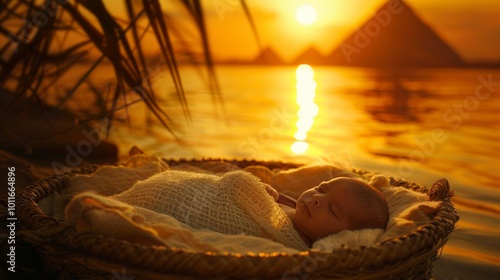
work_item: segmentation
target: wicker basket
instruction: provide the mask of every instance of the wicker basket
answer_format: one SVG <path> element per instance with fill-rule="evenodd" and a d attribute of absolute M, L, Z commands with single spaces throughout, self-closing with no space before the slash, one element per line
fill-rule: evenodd
<path fill-rule="evenodd" d="M 99 166 L 89 166 L 42 180 L 32 185 L 20 194 L 18 200 L 19 219 L 24 227 L 20 235 L 25 240 L 35 245 L 44 264 L 51 272 L 55 272 L 63 279 L 165 279 L 224 278 L 285 279 L 341 278 L 346 279 L 395 279 L 399 278 L 412 279 L 427 279 L 431 277 L 432 263 L 436 258 L 439 250 L 445 245 L 459 218 L 450 199 L 451 193 L 446 179 L 436 182 L 430 191 L 424 187 L 399 179 L 390 178 L 391 185 L 410 189 L 429 194 L 429 199 L 443 201 L 442 206 L 430 222 L 418 228 L 410 234 L 379 243 L 373 246 L 359 249 L 343 248 L 330 253 L 311 251 L 294 254 L 281 253 L 263 254 L 248 254 L 197 252 L 174 248 L 144 246 L 89 233 L 77 234 L 75 229 L 61 221 L 45 215 L 37 204 L 40 199 L 66 186 L 69 179 L 76 174 L 88 174 L 96 170 Z M 264 165 L 271 169 L 278 168 L 286 169 L 301 166 L 293 163 L 225 160 L 220 160 L 244 167 L 251 165 Z M 165 160 L 169 165 L 206 161 L 215 159 L 202 159 L 200 160 Z M 361 176 L 371 176 L 369 171 L 353 170 Z"/>

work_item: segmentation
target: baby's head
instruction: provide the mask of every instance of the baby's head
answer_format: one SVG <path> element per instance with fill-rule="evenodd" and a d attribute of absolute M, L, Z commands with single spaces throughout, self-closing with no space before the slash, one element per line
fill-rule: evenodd
<path fill-rule="evenodd" d="M 294 219 L 294 223 L 299 232 L 306 237 L 312 242 L 316 240 L 344 230 L 355 230 L 367 228 L 380 228 L 385 229 L 388 221 L 388 208 L 384 197 L 378 190 L 364 182 L 356 179 L 345 177 L 340 177 L 320 184 L 320 185 L 306 191 L 298 198 L 296 208 Z"/>

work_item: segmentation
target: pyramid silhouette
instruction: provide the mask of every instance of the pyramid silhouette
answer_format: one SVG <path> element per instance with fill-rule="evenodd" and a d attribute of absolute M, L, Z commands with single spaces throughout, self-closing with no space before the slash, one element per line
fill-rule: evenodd
<path fill-rule="evenodd" d="M 271 47 L 267 47 L 261 51 L 254 59 L 251 63 L 251 64 L 264 65 L 279 65 L 283 64 L 283 61 Z"/>
<path fill-rule="evenodd" d="M 325 56 L 320 53 L 317 49 L 311 46 L 310 46 L 297 56 L 292 62 L 292 64 L 306 64 L 317 65 L 321 65 L 325 64 L 326 58 Z"/>
<path fill-rule="evenodd" d="M 356 31 L 345 39 L 326 59 L 329 64 L 371 67 L 456 67 L 465 65 L 458 54 L 415 14 L 411 7 L 401 0 L 391 0 L 385 4 L 367 21 Z"/>

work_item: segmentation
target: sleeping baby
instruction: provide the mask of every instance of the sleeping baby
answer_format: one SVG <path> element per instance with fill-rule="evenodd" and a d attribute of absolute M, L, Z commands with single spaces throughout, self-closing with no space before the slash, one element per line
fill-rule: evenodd
<path fill-rule="evenodd" d="M 232 171 L 221 176 L 210 174 L 171 170 L 167 170 L 135 184 L 128 190 L 112 197 L 121 201 L 169 215 L 196 229 L 207 229 L 227 234 L 244 234 L 267 238 L 299 250 L 308 250 L 316 240 L 341 231 L 369 228 L 385 228 L 388 218 L 387 205 L 383 196 L 378 190 L 360 180 L 344 177 L 336 178 L 322 183 L 302 193 L 296 201 L 290 197 L 280 194 L 273 188 L 247 171 Z"/>
<path fill-rule="evenodd" d="M 295 228 L 301 238 L 307 245 L 311 246 L 314 241 L 343 230 L 355 230 L 369 228 L 378 228 L 385 229 L 389 217 L 387 204 L 383 195 L 378 190 L 362 181 L 353 178 L 343 177 L 339 177 L 322 183 L 315 187 L 303 192 L 297 200 L 278 193 L 275 189 L 270 186 L 266 186 L 266 190 L 275 200 L 293 222 Z"/>

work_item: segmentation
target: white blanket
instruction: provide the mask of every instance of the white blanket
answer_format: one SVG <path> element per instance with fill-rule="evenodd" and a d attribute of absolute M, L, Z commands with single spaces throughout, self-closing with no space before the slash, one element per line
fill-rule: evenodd
<path fill-rule="evenodd" d="M 300 250 L 307 250 L 308 248 L 294 229 L 292 222 L 285 213 L 266 191 L 265 186 L 258 178 L 247 172 L 241 170 L 229 172 L 221 176 L 210 174 L 172 170 L 168 170 L 137 183 L 127 191 L 111 197 L 132 205 L 141 207 L 172 216 L 179 221 L 197 229 L 207 229 L 226 234 L 244 234 L 271 239 L 288 247 Z"/>
<path fill-rule="evenodd" d="M 170 168 L 157 158 L 140 155 L 133 157 L 127 165 L 120 167 L 103 167 L 92 175 L 83 175 L 71 181 L 64 194 L 54 197 L 53 209 L 45 209 L 46 213 L 53 210 L 55 216 L 59 215 L 57 205 L 64 204 L 69 196 L 74 196 L 66 208 L 65 218 L 66 222 L 75 226 L 78 231 L 89 231 L 111 237 L 147 245 L 156 245 L 183 248 L 188 250 L 245 253 L 297 252 L 302 249 L 289 246 L 264 238 L 241 234 L 225 234 L 209 230 L 196 229 L 178 220 L 171 216 L 119 201 L 106 196 L 122 192 L 130 188 L 138 181 L 151 177 L 143 170 L 161 172 Z M 369 246 L 386 239 L 409 233 L 422 224 L 430 220 L 426 214 L 436 210 L 440 203 L 427 201 L 426 195 L 409 190 L 391 187 L 386 177 L 382 175 L 370 176 L 362 178 L 356 174 L 327 164 L 319 166 L 306 166 L 298 169 L 286 171 L 276 170 L 272 171 L 264 167 L 250 167 L 245 169 L 258 177 L 264 182 L 272 184 L 278 191 L 285 192 L 295 198 L 305 190 L 312 187 L 318 182 L 341 176 L 357 177 L 379 188 L 385 196 L 389 206 L 390 220 L 386 231 L 378 229 L 369 229 L 354 231 L 344 231 L 319 240 L 312 245 L 314 249 L 329 251 L 342 246 L 356 247 Z M 234 170 L 238 168 L 222 163 L 211 163 L 207 169 L 190 166 L 186 169 L 203 173 L 212 173 L 215 169 L 217 173 L 224 174 L 221 170 Z M 122 178 L 116 183 L 109 179 L 115 169 Z M 129 176 L 130 180 L 123 179 L 123 172 L 130 172 L 139 176 Z M 99 190 L 82 193 L 82 185 L 89 185 L 88 190 Z M 108 181 L 101 181 L 102 176 L 108 177 Z M 92 185 L 81 182 L 91 181 Z M 103 168 L 107 172 L 100 172 Z"/>

